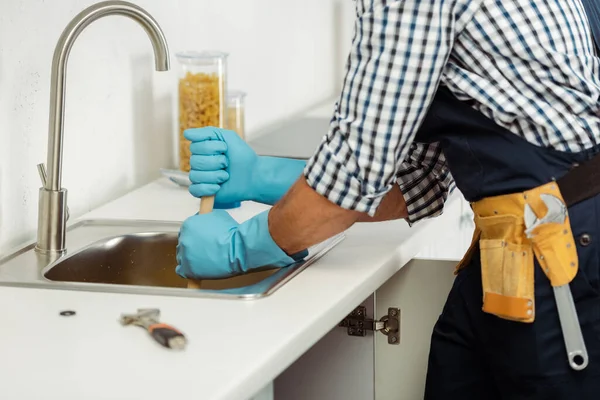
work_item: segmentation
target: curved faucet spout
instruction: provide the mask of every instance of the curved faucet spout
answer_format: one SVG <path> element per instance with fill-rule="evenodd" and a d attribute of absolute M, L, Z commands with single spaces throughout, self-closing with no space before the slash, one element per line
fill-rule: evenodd
<path fill-rule="evenodd" d="M 78 14 L 65 28 L 57 43 L 52 62 L 50 101 L 50 112 L 47 165 L 48 180 L 45 186 L 48 190 L 60 190 L 62 173 L 62 146 L 63 138 L 66 68 L 68 57 L 73 44 L 81 32 L 94 21 L 102 17 L 110 15 L 120 15 L 128 17 L 140 24 L 148 35 L 153 46 L 155 58 L 155 70 L 160 71 L 166 71 L 170 68 L 168 46 L 164 35 L 160 27 L 153 17 L 144 10 L 136 5 L 123 1 L 107 1 L 92 5 Z"/>
<path fill-rule="evenodd" d="M 76 39 L 85 28 L 94 21 L 100 18 L 111 15 L 119 15 L 127 17 L 138 23 L 146 32 L 152 44 L 155 58 L 155 70 L 160 71 L 169 70 L 170 66 L 168 46 L 163 32 L 158 24 L 151 15 L 137 5 L 124 1 L 105 1 L 93 5 L 85 9 L 73 18 L 63 31 L 58 41 L 53 55 L 51 77 L 47 165 L 47 179 L 43 180 L 43 185 L 40 191 L 40 205 L 38 219 L 38 241 L 36 249 L 43 252 L 60 252 L 64 251 L 65 234 L 66 190 L 61 187 L 65 93 L 66 67 L 70 51 Z"/>

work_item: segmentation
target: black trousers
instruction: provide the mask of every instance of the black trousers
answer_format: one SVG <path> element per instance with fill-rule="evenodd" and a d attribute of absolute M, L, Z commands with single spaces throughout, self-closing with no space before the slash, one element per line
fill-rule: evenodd
<path fill-rule="evenodd" d="M 458 274 L 432 335 L 425 395 L 425 400 L 493 400 L 498 399 L 519 400 L 523 399 L 558 400 L 600 400 L 600 196 L 573 206 L 568 210 L 580 260 L 578 274 L 570 284 L 589 356 L 589 365 L 582 371 L 573 371 L 567 363 L 566 352 L 552 288 L 536 261 L 535 283 L 536 299 L 536 321 L 531 324 L 508 321 L 482 311 L 482 291 L 479 252 L 475 253 L 470 264 Z"/>

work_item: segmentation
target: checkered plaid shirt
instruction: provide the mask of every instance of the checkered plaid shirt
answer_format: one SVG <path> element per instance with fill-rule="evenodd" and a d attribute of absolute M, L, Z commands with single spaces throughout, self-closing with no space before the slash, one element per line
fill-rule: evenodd
<path fill-rule="evenodd" d="M 600 130 L 600 66 L 583 6 L 579 0 L 356 0 L 357 19 L 342 92 L 336 104 L 329 130 L 317 151 L 307 164 L 305 174 L 309 185 L 331 201 L 345 208 L 374 214 L 383 197 L 395 184 L 399 185 L 407 202 L 410 223 L 440 214 L 454 183 L 438 144 L 425 145 L 413 141 L 439 85 L 445 85 L 460 99 L 472 101 L 475 108 L 497 123 L 534 144 L 565 151 L 578 151 L 598 143 Z"/>

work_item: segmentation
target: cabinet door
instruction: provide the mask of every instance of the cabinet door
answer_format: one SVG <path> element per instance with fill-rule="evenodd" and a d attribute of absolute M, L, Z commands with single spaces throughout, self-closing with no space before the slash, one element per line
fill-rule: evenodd
<path fill-rule="evenodd" d="M 360 337 L 348 336 L 347 331 L 343 328 L 336 326 L 282 373 L 275 381 L 275 400 L 374 400 L 374 336 L 373 332 L 368 332 L 366 337 Z M 372 318 L 374 311 L 374 295 L 370 295 L 361 305 L 367 309 L 367 317 Z"/>
<path fill-rule="evenodd" d="M 454 279 L 454 271 L 457 261 L 431 260 L 414 259 L 400 270 L 375 292 L 375 315 L 377 320 L 388 313 L 388 307 L 396 307 L 400 309 L 399 345 L 388 344 L 387 336 L 380 333 L 375 334 L 375 400 L 417 400 L 423 398 L 427 362 L 432 329 L 442 309 Z"/>

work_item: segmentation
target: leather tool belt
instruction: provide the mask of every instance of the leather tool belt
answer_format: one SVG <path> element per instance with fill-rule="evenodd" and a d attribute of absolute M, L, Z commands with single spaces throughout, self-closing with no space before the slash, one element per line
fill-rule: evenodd
<path fill-rule="evenodd" d="M 490 197 L 471 203 L 476 226 L 471 245 L 457 267 L 456 272 L 468 264 L 476 249 L 480 248 L 483 294 L 483 311 L 505 319 L 527 323 L 535 321 L 534 267 L 534 255 L 554 288 L 572 282 L 578 270 L 578 256 L 566 208 L 600 193 L 600 154 L 586 163 L 576 166 L 560 179 L 523 192 Z M 533 236 L 526 228 L 525 208 L 529 208 L 540 219 L 549 212 L 548 205 L 544 200 L 551 196 L 564 207 L 565 218 L 557 222 L 540 224 L 533 229 Z"/>

